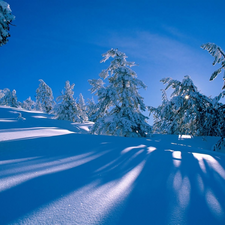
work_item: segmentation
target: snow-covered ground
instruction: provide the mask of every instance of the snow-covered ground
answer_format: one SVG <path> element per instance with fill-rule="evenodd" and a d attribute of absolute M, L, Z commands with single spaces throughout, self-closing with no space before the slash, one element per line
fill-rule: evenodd
<path fill-rule="evenodd" d="M 6 107 L 0 107 L 0 224 L 119 224 L 149 224 L 153 225 L 168 224 L 194 225 L 205 224 L 225 224 L 225 153 L 210 151 L 211 147 L 219 139 L 214 137 L 208 137 L 204 139 L 200 137 L 191 138 L 187 136 L 165 135 L 154 135 L 150 138 L 127 138 L 89 135 L 88 130 L 92 124 L 72 124 L 66 121 L 53 120 L 51 116 L 38 112 L 32 112 Z"/>

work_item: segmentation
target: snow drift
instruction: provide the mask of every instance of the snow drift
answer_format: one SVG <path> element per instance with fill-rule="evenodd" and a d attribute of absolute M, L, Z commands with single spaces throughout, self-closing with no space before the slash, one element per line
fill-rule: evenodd
<path fill-rule="evenodd" d="M 224 153 L 209 151 L 218 139 L 217 137 L 197 137 L 169 135 L 153 135 L 149 138 L 129 138 L 88 135 L 89 124 L 74 124 L 66 121 L 54 120 L 49 115 L 39 112 L 33 112 L 7 107 L 0 107 L 0 224 L 151 224 L 225 224 L 225 157 Z"/>

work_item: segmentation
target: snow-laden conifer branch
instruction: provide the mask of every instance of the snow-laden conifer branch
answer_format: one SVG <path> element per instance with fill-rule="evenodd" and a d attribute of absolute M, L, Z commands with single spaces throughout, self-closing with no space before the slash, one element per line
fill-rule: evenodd
<path fill-rule="evenodd" d="M 10 29 L 9 25 L 11 25 L 11 23 L 15 18 L 14 14 L 13 16 L 12 13 L 12 12 L 8 3 L 4 1 L 0 0 L 0 47 L 8 42 L 8 37 L 10 37 L 9 30 Z"/>
<path fill-rule="evenodd" d="M 207 43 L 205 44 L 204 44 L 200 47 L 203 48 L 205 50 L 207 50 L 214 58 L 213 65 L 218 64 L 216 63 L 221 64 L 221 67 L 215 71 L 213 73 L 210 78 L 210 81 L 214 80 L 222 71 L 225 67 L 225 54 L 223 50 L 220 47 L 213 43 Z M 225 70 L 224 73 L 223 77 L 224 83 L 222 89 L 225 89 Z"/>
<path fill-rule="evenodd" d="M 91 93 L 94 93 L 102 88 L 104 88 L 104 82 L 100 79 L 89 79 L 88 81 L 91 86 L 92 84 L 92 88 L 90 89 Z"/>

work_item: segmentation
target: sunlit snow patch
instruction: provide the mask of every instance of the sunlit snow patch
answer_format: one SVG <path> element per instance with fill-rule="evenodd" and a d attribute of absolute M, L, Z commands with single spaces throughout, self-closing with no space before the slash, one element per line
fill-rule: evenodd
<path fill-rule="evenodd" d="M 175 167 L 179 167 L 180 166 L 182 157 L 181 156 L 181 152 L 179 151 L 175 151 L 172 153 L 173 159 L 173 163 Z"/>
<path fill-rule="evenodd" d="M 144 149 L 142 149 L 140 150 L 133 155 L 132 158 L 134 158 L 143 152 L 144 152 Z"/>
<path fill-rule="evenodd" d="M 35 127 L 33 128 L 23 128 L 15 130 L 16 129 L 9 130 L 11 129 L 0 130 L 0 141 L 5 141 L 21 139 L 28 138 L 29 138 L 48 137 L 62 135 L 73 133 L 75 133 L 65 129 L 59 129 L 55 127 L 44 128 L 40 127 Z"/>
<path fill-rule="evenodd" d="M 122 154 L 126 153 L 134 149 L 143 148 L 147 147 L 145 146 L 147 145 L 140 145 L 138 146 L 132 146 L 124 149 L 121 153 Z"/>
<path fill-rule="evenodd" d="M 0 165 L 3 165 L 15 163 L 23 162 L 36 159 L 40 157 L 30 157 L 28 158 L 24 158 L 16 159 L 8 160 L 4 160 L 0 161 Z"/>
<path fill-rule="evenodd" d="M 13 119 L 15 118 L 11 119 L 9 118 L 5 119 L 1 119 L 0 117 L 0 122 L 15 122 L 18 121 Z"/>
<path fill-rule="evenodd" d="M 34 118 L 46 118 L 48 117 L 42 116 L 31 116 Z"/>
<path fill-rule="evenodd" d="M 173 151 L 172 156 L 174 157 L 172 158 L 178 159 L 182 159 L 181 154 L 181 152 L 179 151 Z"/>
<path fill-rule="evenodd" d="M 208 165 L 212 168 L 224 179 L 225 179 L 225 170 L 223 168 L 214 157 L 210 156 L 211 155 L 196 153 L 192 153 L 194 157 L 198 160 L 199 165 L 203 172 L 205 173 L 207 172 L 206 170 L 205 163 L 206 161 Z"/>
<path fill-rule="evenodd" d="M 164 151 L 168 151 L 172 152 L 173 162 L 173 163 L 175 167 L 179 167 L 181 163 L 182 156 L 181 155 L 181 151 L 176 151 L 169 149 L 168 149 Z"/>
<path fill-rule="evenodd" d="M 147 149 L 148 154 L 156 150 L 158 148 L 151 146 L 147 148 L 148 150 Z"/>
<path fill-rule="evenodd" d="M 191 139 L 193 137 L 190 135 L 179 135 L 178 138 L 179 140 L 186 139 Z"/>
<path fill-rule="evenodd" d="M 211 190 L 207 190 L 206 195 L 206 201 L 208 206 L 210 210 L 214 215 L 215 216 L 219 218 L 223 218 L 224 217 L 224 213 L 223 209 L 222 209 L 220 204 Z"/>
<path fill-rule="evenodd" d="M 76 125 L 77 128 L 84 131 L 89 132 L 92 127 L 94 123 L 92 122 L 91 122 L 87 121 L 89 122 L 79 123 L 73 123 L 71 124 Z"/>

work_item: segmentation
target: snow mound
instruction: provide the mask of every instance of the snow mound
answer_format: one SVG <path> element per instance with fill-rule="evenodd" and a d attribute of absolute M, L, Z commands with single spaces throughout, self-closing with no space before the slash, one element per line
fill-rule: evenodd
<path fill-rule="evenodd" d="M 197 137 L 170 135 L 153 135 L 149 138 L 130 138 L 88 135 L 89 124 L 78 124 L 52 119 L 52 116 L 39 112 L 33 112 L 7 107 L 0 107 L 0 225 L 13 224 L 97 224 L 111 225 L 118 224 L 127 224 L 131 225 L 142 224 L 172 225 L 177 224 L 187 225 L 198 224 L 208 224 L 225 225 L 225 153 L 210 151 L 211 147 L 219 139 L 215 137 Z M 17 119 L 20 112 L 25 120 Z"/>
<path fill-rule="evenodd" d="M 93 123 L 92 122 L 88 122 L 84 124 L 72 123 L 68 121 L 56 120 L 53 115 L 51 115 L 38 111 L 29 111 L 22 109 L 15 108 L 4 106 L 0 106 L 0 127 L 2 135 L 0 138 L 0 141 L 7 140 L 12 140 L 20 136 L 25 138 L 32 137 L 40 137 L 60 135 L 65 134 L 72 133 L 76 133 L 85 134 L 89 133 L 89 130 Z"/>

